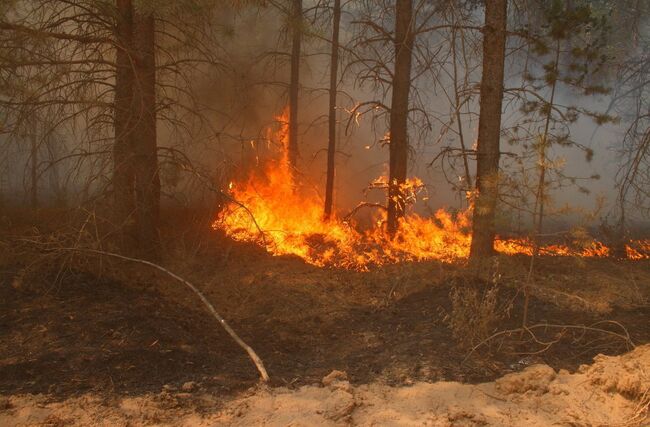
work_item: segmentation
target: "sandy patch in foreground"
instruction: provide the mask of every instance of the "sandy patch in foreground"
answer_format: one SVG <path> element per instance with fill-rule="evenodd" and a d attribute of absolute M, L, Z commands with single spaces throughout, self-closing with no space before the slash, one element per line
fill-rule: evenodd
<path fill-rule="evenodd" d="M 493 382 L 475 385 L 452 382 L 419 383 L 406 387 L 391 387 L 379 384 L 352 386 L 346 381 L 345 374 L 336 371 L 324 379 L 322 385 L 302 387 L 296 390 L 282 388 L 253 390 L 225 402 L 219 402 L 213 397 L 196 390 L 162 393 L 111 401 L 90 395 L 49 403 L 46 395 L 3 396 L 0 402 L 0 426 L 67 425 L 130 426 L 138 425 L 229 426 L 326 426 L 350 425 L 361 426 L 453 426 L 476 425 L 519 426 L 580 425 L 647 425 L 650 400 L 650 345 L 644 345 L 625 355 L 613 357 L 597 356 L 592 365 L 583 365 L 574 375 L 562 370 L 558 374 L 546 365 L 533 365 L 520 372 L 507 375 Z M 183 399 L 192 399 L 194 405 L 183 405 Z M 197 401 L 202 402 L 200 411 L 195 411 Z"/>

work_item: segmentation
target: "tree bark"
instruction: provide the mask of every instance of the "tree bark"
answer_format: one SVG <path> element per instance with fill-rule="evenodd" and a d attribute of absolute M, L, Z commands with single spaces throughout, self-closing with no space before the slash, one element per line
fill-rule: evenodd
<path fill-rule="evenodd" d="M 123 252 L 136 251 L 139 257 L 147 259 L 154 259 L 158 256 L 159 242 L 158 236 L 160 189 L 157 158 L 156 112 L 155 27 L 153 14 L 136 14 L 131 0 L 116 0 L 117 11 L 116 36 L 117 43 L 116 60 L 117 68 L 116 75 L 114 124 L 115 138 L 113 150 L 113 180 L 115 225 L 119 228 L 119 243 Z"/>
<path fill-rule="evenodd" d="M 480 109 L 477 154 L 476 196 L 473 217 L 472 243 L 469 257 L 473 260 L 483 259 L 494 254 L 495 222 L 496 205 L 498 196 L 498 181 L 500 146 L 500 138 L 503 90 L 507 16 L 507 0 L 485 0 L 485 20 L 483 46 L 483 65 L 480 95 Z"/>
<path fill-rule="evenodd" d="M 298 154 L 298 100 L 300 80 L 299 76 L 302 32 L 302 0 L 293 0 L 291 13 L 292 37 L 291 64 L 291 69 L 289 93 L 289 128 L 288 157 L 289 165 L 292 170 L 296 169 Z"/>
<path fill-rule="evenodd" d="M 452 55 L 454 90 L 455 113 L 461 150 L 466 182 L 464 188 L 462 189 L 463 193 L 472 188 L 472 179 L 469 166 L 468 151 L 466 147 L 463 128 L 461 112 L 460 112 L 463 102 L 460 95 L 458 87 L 458 70 L 457 61 L 456 38 L 456 30 L 452 30 L 452 41 L 451 45 L 452 49 Z M 464 82 L 464 87 L 467 87 L 467 81 Z M 467 80 L 467 73 L 465 73 L 466 78 Z"/>
<path fill-rule="evenodd" d="M 387 230 L 390 237 L 394 236 L 397 230 L 400 218 L 404 216 L 405 202 L 402 193 L 403 184 L 406 182 L 408 155 L 408 129 L 409 95 L 411 83 L 411 73 L 412 51 L 414 43 L 414 35 L 412 17 L 413 8 L 411 0 L 397 0 L 395 8 L 395 65 L 392 86 L 392 96 L 390 116 L 389 171 L 387 218 Z"/>
<path fill-rule="evenodd" d="M 134 67 L 132 63 L 133 9 L 132 0 L 116 0 L 117 13 L 116 32 L 115 37 L 117 42 L 116 57 L 116 73 L 114 107 L 114 122 L 113 173 L 112 183 L 113 189 L 113 221 L 118 230 L 118 245 L 122 251 L 128 251 L 133 248 L 135 242 L 132 233 L 133 216 L 135 208 L 134 201 L 134 170 L 132 150 L 132 140 L 133 124 L 131 119 L 133 99 Z"/>
<path fill-rule="evenodd" d="M 335 170 L 336 138 L 336 109 L 337 93 L 338 71 L 339 47 L 339 28 L 341 12 L 340 0 L 334 0 L 332 24 L 333 25 L 331 47 L 330 83 L 329 92 L 329 133 L 327 157 L 327 173 L 325 197 L 324 216 L 326 220 L 330 218 L 332 213 Z"/>
<path fill-rule="evenodd" d="M 39 204 L 38 199 L 38 137 L 35 130 L 30 134 L 31 150 L 31 163 L 30 161 L 31 169 L 31 187 L 30 191 L 31 201 L 31 205 L 32 209 L 37 209 Z M 39 124 L 38 120 L 34 128 L 36 129 Z"/>
<path fill-rule="evenodd" d="M 155 23 L 153 12 L 145 15 L 136 14 L 134 19 L 135 77 L 133 89 L 135 124 L 133 134 L 133 146 L 135 173 L 136 227 L 140 257 L 148 259 L 154 259 L 158 256 L 159 246 L 158 234 L 160 202 L 160 182 L 157 159 L 156 106 L 156 96 L 155 91 L 156 81 L 155 44 Z"/>

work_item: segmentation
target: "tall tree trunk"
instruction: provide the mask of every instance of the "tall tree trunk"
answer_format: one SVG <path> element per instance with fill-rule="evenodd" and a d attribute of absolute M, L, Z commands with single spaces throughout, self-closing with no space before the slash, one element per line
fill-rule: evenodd
<path fill-rule="evenodd" d="M 553 74 L 555 76 L 551 86 L 551 93 L 547 106 L 544 131 L 540 138 L 539 151 L 539 172 L 538 183 L 533 214 L 534 227 L 533 236 L 533 258 L 537 255 L 539 248 L 539 241 L 542 231 L 546 194 L 545 195 L 547 164 L 547 158 L 548 140 L 552 116 L 553 108 L 555 100 L 558 78 L 558 70 L 561 51 L 559 38 L 556 43 L 556 47 Z"/>
<path fill-rule="evenodd" d="M 472 188 L 472 180 L 469 165 L 468 152 L 466 147 L 463 129 L 462 118 L 460 111 L 464 102 L 462 100 L 459 92 L 456 42 L 456 32 L 455 28 L 452 32 L 452 42 L 451 44 L 452 50 L 454 93 L 455 106 L 454 106 L 459 139 L 461 150 L 466 182 L 462 191 L 466 194 L 467 191 Z M 467 82 L 465 82 L 463 87 L 467 87 Z M 467 80 L 467 73 L 464 73 L 466 77 Z"/>
<path fill-rule="evenodd" d="M 300 80 L 299 76 L 300 64 L 302 30 L 302 0 L 293 0 L 291 13 L 292 37 L 291 64 L 291 69 L 289 93 L 289 130 L 288 153 L 288 159 L 290 168 L 295 169 L 297 164 L 298 152 L 298 100 Z"/>
<path fill-rule="evenodd" d="M 476 198 L 473 215 L 473 230 L 470 257 L 473 260 L 483 259 L 494 254 L 495 220 L 495 214 L 498 195 L 498 181 L 500 146 L 500 137 L 503 91 L 507 14 L 507 0 L 485 0 L 485 21 L 483 47 L 483 61 L 482 78 L 480 94 L 480 109 L 477 154 Z"/>
<path fill-rule="evenodd" d="M 115 36 L 117 41 L 116 58 L 116 73 L 114 107 L 114 120 L 113 175 L 112 181 L 113 191 L 113 222 L 118 229 L 119 245 L 122 251 L 127 251 L 133 248 L 134 240 L 132 226 L 135 207 L 134 202 L 134 174 L 132 149 L 132 140 L 133 124 L 132 119 L 134 72 L 134 65 L 132 61 L 133 9 L 132 0 L 116 0 L 117 15 L 116 30 Z"/>
<path fill-rule="evenodd" d="M 551 86 L 551 93 L 550 98 L 546 106 L 547 108 L 544 131 L 539 140 L 538 155 L 538 165 L 539 171 L 538 182 L 533 213 L 533 220 L 534 228 L 532 234 L 532 250 L 527 277 L 523 290 L 525 295 L 522 317 L 522 325 L 526 328 L 528 321 L 528 311 L 530 296 L 530 285 L 533 280 L 533 276 L 536 260 L 539 255 L 540 243 L 544 214 L 547 165 L 547 159 L 548 139 L 557 86 L 557 81 L 559 62 L 561 52 L 560 47 L 560 40 L 558 39 L 556 45 L 556 52 L 553 73 L 554 79 Z"/>
<path fill-rule="evenodd" d="M 31 199 L 31 205 L 32 209 L 36 209 L 38 206 L 38 138 L 37 134 L 33 131 L 30 135 L 31 149 L 31 181 L 30 183 L 31 187 L 30 191 Z M 38 121 L 35 127 L 38 126 Z"/>
<path fill-rule="evenodd" d="M 331 47 L 330 80 L 329 95 L 329 133 L 327 157 L 327 175 L 325 197 L 324 215 L 325 219 L 329 219 L 332 213 L 335 170 L 336 138 L 336 107 L 337 93 L 338 71 L 339 47 L 339 28 L 341 12 L 340 0 L 334 0 L 332 23 L 333 25 Z"/>
<path fill-rule="evenodd" d="M 133 144 L 135 175 L 136 215 L 136 227 L 139 251 L 142 257 L 151 259 L 157 257 L 159 248 L 158 230 L 159 222 L 160 196 L 160 182 L 157 159 L 156 110 L 156 96 L 155 92 L 156 84 L 155 41 L 155 23 L 153 12 L 145 15 L 136 14 L 134 21 L 135 78 L 133 88 L 135 124 L 133 134 Z"/>
<path fill-rule="evenodd" d="M 395 66 L 392 87 L 392 96 L 390 116 L 389 171 L 387 218 L 387 229 L 389 236 L 393 237 L 397 230 L 400 217 L 404 216 L 405 202 L 402 193 L 402 187 L 406 180 L 408 157 L 408 132 L 407 128 L 409 107 L 409 94 L 411 83 L 411 73 L 412 51 L 414 43 L 414 35 L 412 17 L 413 8 L 411 0 L 397 0 L 395 10 L 396 19 L 395 26 Z"/>

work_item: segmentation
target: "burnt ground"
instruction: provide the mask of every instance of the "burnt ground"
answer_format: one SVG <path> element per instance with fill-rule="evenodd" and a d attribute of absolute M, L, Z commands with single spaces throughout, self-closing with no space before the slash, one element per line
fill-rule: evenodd
<path fill-rule="evenodd" d="M 527 355 L 543 347 L 518 333 L 483 347 L 466 359 L 469 351 L 457 343 L 442 318 L 452 310 L 449 294 L 452 284 L 477 285 L 463 276 L 464 267 L 430 263 L 416 263 L 385 267 L 364 273 L 319 269 L 290 258 L 274 258 L 245 246 L 230 247 L 227 251 L 209 252 L 190 260 L 173 255 L 169 267 L 197 284 L 243 338 L 264 360 L 274 385 L 296 386 L 315 383 L 334 369 L 346 371 L 353 383 L 383 382 L 390 384 L 445 380 L 483 382 L 521 368 L 524 363 L 544 362 L 555 368 L 573 370 L 599 353 L 616 354 L 628 350 L 619 338 L 592 332 L 566 332 L 556 344 L 534 356 Z M 21 276 L 18 266 L 4 264 L 0 284 L 0 394 L 44 393 L 56 400 L 90 391 L 108 395 L 133 395 L 160 391 L 165 386 L 177 388 L 190 380 L 214 394 L 227 396 L 256 384 L 258 375 L 246 355 L 201 307 L 195 297 L 179 285 L 138 266 L 114 265 L 122 274 L 100 276 L 71 270 L 62 276 L 56 271 L 37 277 Z M 543 291 L 530 299 L 530 323 L 588 325 L 602 320 L 617 321 L 626 328 L 635 344 L 650 343 L 650 279 L 650 267 L 647 262 L 632 263 L 606 260 L 555 259 L 541 259 L 538 285 L 555 291 L 550 295 Z M 510 316 L 498 324 L 500 330 L 519 326 L 522 296 L 514 289 L 527 260 L 514 258 L 502 260 L 499 301 L 515 301 Z M 558 338 L 559 329 L 536 330 L 539 342 Z M 605 323 L 604 328 L 619 332 L 619 326 Z"/>

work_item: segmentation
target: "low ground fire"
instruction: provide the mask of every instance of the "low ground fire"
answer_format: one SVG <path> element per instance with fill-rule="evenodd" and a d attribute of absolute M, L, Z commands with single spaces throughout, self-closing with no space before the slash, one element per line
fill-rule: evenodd
<path fill-rule="evenodd" d="M 351 220 L 344 220 L 337 216 L 327 221 L 323 217 L 322 201 L 315 191 L 307 192 L 299 187 L 294 173 L 290 169 L 287 152 L 288 136 L 288 117 L 287 110 L 277 118 L 278 130 L 268 129 L 269 140 L 281 149 L 277 158 L 267 163 L 263 175 L 251 174 L 246 181 L 231 183 L 230 190 L 234 201 L 228 204 L 213 224 L 213 229 L 221 229 L 234 240 L 258 243 L 273 255 L 296 255 L 312 265 L 364 270 L 370 266 L 408 261 L 439 260 L 447 263 L 468 258 L 471 240 L 471 214 L 469 209 L 453 214 L 441 208 L 430 219 L 411 213 L 400 220 L 399 230 L 393 239 L 388 239 L 384 231 L 385 211 L 379 210 L 375 215 L 372 228 L 360 231 Z M 571 246 L 560 244 L 547 245 L 539 248 L 539 255 L 551 256 L 610 257 L 610 248 L 595 239 L 587 243 Z M 533 245 L 529 238 L 500 239 L 495 242 L 497 252 L 510 255 L 519 254 L 532 255 Z M 627 258 L 634 260 L 650 258 L 650 240 L 635 240 L 626 245 Z M 422 187 L 422 182 L 415 177 L 407 181 L 404 191 L 412 199 L 417 198 L 417 189 Z M 384 182 L 386 178 L 379 178 L 376 183 Z"/>
<path fill-rule="evenodd" d="M 0 427 L 49 426 L 325 427 L 450 426 L 546 427 L 560 425 L 650 427 L 650 9 L 650 0 L 264 1 L 140 0 L 0 0 Z"/>

